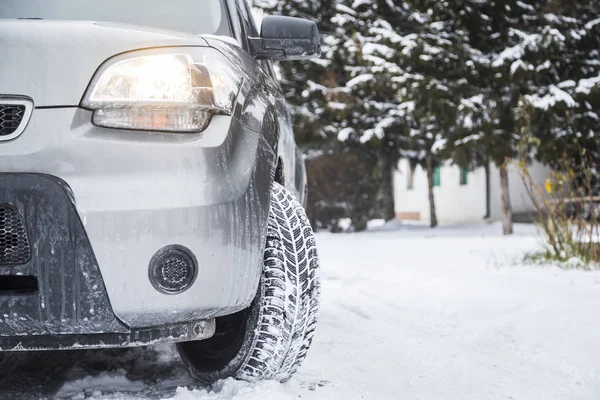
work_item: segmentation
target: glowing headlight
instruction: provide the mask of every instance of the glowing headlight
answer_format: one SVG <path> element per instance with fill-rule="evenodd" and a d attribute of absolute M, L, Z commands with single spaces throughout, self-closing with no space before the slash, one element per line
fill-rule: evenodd
<path fill-rule="evenodd" d="M 194 133 L 203 131 L 209 124 L 213 115 L 218 114 L 231 115 L 234 101 L 240 86 L 241 80 L 221 54 L 214 50 L 206 48 L 196 48 L 187 53 L 169 53 L 141 55 L 135 56 L 129 55 L 106 63 L 95 76 L 82 101 L 82 107 L 94 110 L 93 123 L 98 126 L 113 128 Z"/>

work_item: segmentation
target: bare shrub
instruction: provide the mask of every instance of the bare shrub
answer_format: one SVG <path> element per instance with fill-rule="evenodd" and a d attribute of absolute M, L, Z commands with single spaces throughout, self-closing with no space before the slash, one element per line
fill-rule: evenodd
<path fill-rule="evenodd" d="M 580 158 L 574 159 L 565 156 L 559 164 L 560 168 L 555 170 L 543 185 L 535 182 L 532 178 L 526 163 L 521 163 L 522 178 L 531 200 L 537 213 L 536 223 L 544 244 L 544 250 L 540 253 L 529 256 L 531 260 L 542 262 L 553 262 L 564 268 L 596 269 L 600 267 L 600 216 L 599 212 L 600 196 L 595 196 L 596 176 L 596 168 L 594 163 L 583 150 Z"/>

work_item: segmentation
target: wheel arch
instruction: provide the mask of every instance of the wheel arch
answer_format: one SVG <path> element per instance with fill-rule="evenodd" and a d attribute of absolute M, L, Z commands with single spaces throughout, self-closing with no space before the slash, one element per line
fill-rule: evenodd
<path fill-rule="evenodd" d="M 283 186 L 285 186 L 285 169 L 283 159 L 280 155 L 277 160 L 277 165 L 275 171 L 274 181 L 279 184 Z"/>

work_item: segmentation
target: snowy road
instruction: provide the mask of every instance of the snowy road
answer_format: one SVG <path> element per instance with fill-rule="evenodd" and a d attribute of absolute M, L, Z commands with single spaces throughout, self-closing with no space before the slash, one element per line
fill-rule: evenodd
<path fill-rule="evenodd" d="M 527 267 L 518 264 L 524 253 L 536 247 L 537 242 L 530 227 L 518 226 L 515 237 L 504 238 L 497 235 L 500 226 L 481 226 L 473 227 L 442 227 L 433 232 L 421 227 L 406 227 L 359 234 L 318 234 L 323 270 L 323 305 L 314 345 L 304 366 L 293 380 L 283 385 L 272 382 L 249 384 L 230 381 L 222 382 L 212 392 L 193 386 L 169 345 L 145 350 L 107 351 L 60 354 L 35 354 L 17 357 L 18 371 L 0 376 L 0 399 L 76 398 L 111 399 L 342 399 L 534 399 L 600 400 L 600 272 L 564 271 L 555 268 Z"/>

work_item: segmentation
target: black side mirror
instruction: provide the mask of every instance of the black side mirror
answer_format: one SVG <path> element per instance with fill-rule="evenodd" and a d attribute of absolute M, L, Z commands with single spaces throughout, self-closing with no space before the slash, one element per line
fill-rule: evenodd
<path fill-rule="evenodd" d="M 283 60 L 300 60 L 318 57 L 321 52 L 320 35 L 317 27 L 315 23 L 311 21 L 298 18 L 275 16 L 268 16 L 263 19 L 261 30 L 261 36 L 258 38 L 249 38 L 252 53 L 256 59 Z"/>

